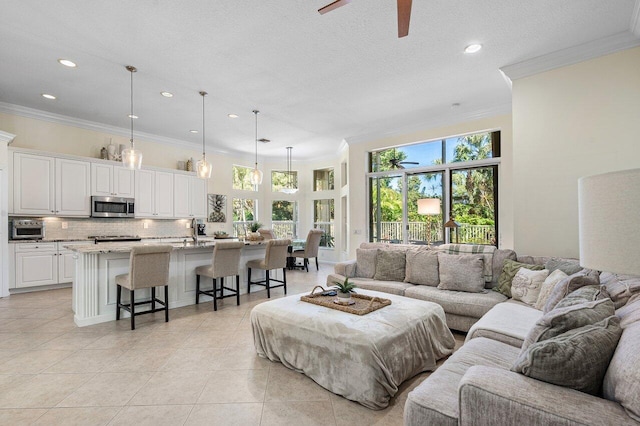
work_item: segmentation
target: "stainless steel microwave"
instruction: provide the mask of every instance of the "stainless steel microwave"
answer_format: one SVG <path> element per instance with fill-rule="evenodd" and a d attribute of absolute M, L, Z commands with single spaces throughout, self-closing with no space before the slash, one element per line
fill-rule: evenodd
<path fill-rule="evenodd" d="M 135 203 L 133 198 L 112 197 L 104 196 L 91 196 L 91 217 L 104 218 L 133 218 L 135 214 L 135 210 L 134 209 Z"/>

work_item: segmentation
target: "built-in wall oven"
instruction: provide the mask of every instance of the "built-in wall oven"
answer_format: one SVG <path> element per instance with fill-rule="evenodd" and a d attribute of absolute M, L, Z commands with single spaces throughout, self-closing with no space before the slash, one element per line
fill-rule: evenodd
<path fill-rule="evenodd" d="M 135 216 L 135 212 L 134 208 L 135 204 L 133 198 L 112 197 L 104 196 L 91 196 L 91 217 L 102 218 L 132 218 Z"/>
<path fill-rule="evenodd" d="M 21 219 L 11 220 L 9 224 L 10 230 L 10 239 L 15 240 L 34 240 L 43 239 L 45 235 L 45 226 L 42 220 Z"/>

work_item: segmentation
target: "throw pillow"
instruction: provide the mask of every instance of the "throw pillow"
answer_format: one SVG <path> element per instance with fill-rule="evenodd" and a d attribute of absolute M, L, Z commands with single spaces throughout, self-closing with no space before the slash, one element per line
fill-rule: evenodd
<path fill-rule="evenodd" d="M 511 291 L 513 299 L 521 301 L 533 307 L 537 301 L 542 285 L 549 274 L 548 270 L 535 271 L 524 268 L 520 268 L 514 277 L 512 281 Z"/>
<path fill-rule="evenodd" d="M 638 367 L 640 364 L 640 321 L 629 325 L 625 327 L 604 379 L 603 386 L 603 394 L 604 398 L 614 401 L 622 405 L 630 417 L 639 422 L 640 422 L 640 399 L 638 396 L 640 380 L 640 370 Z"/>
<path fill-rule="evenodd" d="M 504 262 L 502 271 L 498 280 L 498 285 L 493 289 L 511 298 L 511 285 L 513 278 L 516 274 L 520 268 L 526 268 L 532 270 L 540 270 L 544 269 L 544 265 L 538 265 L 522 263 L 508 259 L 504 261 Z"/>
<path fill-rule="evenodd" d="M 362 249 L 358 248 L 356 251 L 356 276 L 364 278 L 373 278 L 375 274 L 376 266 L 376 261 L 378 249 Z"/>
<path fill-rule="evenodd" d="M 568 275 L 571 275 L 582 270 L 583 269 L 580 265 L 578 260 L 570 260 L 564 259 L 552 258 L 545 263 L 545 269 L 549 269 L 550 273 L 558 269 Z"/>
<path fill-rule="evenodd" d="M 617 274 L 607 272 L 603 272 L 600 276 L 600 281 L 602 285 L 604 285 L 607 291 L 614 303 L 617 309 L 625 305 L 634 294 L 640 293 L 640 276 Z"/>
<path fill-rule="evenodd" d="M 584 302 L 594 301 L 602 299 L 610 299 L 610 298 L 604 287 L 597 285 L 589 285 L 580 288 L 570 293 L 561 300 L 556 306 L 554 310 L 565 307 L 583 303 Z"/>
<path fill-rule="evenodd" d="M 429 250 L 408 250 L 406 256 L 406 271 L 405 282 L 421 285 L 436 286 L 439 284 L 438 258 L 437 252 Z"/>
<path fill-rule="evenodd" d="M 483 292 L 485 283 L 484 276 L 484 263 L 482 255 L 451 255 L 443 253 L 438 253 L 439 273 L 440 282 L 437 288 L 443 290 L 450 290 L 468 292 Z"/>
<path fill-rule="evenodd" d="M 568 275 L 559 269 L 554 270 L 556 271 L 551 272 L 542 285 L 538 298 L 534 307 L 539 310 L 543 310 L 544 307 L 552 291 L 556 284 L 567 277 Z"/>
<path fill-rule="evenodd" d="M 550 311 L 566 296 L 570 293 L 581 287 L 589 285 L 599 285 L 599 276 L 597 271 L 584 269 L 581 271 L 569 276 L 557 284 L 552 291 L 545 305 L 543 312 L 546 313 Z"/>
<path fill-rule="evenodd" d="M 404 281 L 406 265 L 406 255 L 405 251 L 397 250 L 380 250 L 377 256 L 376 265 L 376 271 L 374 277 L 375 280 L 388 281 Z"/>
<path fill-rule="evenodd" d="M 595 324 L 588 325 L 569 331 L 555 337 L 532 344 L 521 352 L 511 370 L 535 379 L 595 395 L 599 393 L 606 372 L 619 340 L 622 333 L 619 319 L 615 316 L 611 316 Z"/>
<path fill-rule="evenodd" d="M 596 301 L 584 302 L 575 305 L 554 309 L 537 320 L 534 326 L 528 333 L 522 345 L 523 350 L 532 344 L 554 337 L 576 328 L 596 323 L 614 314 L 615 310 L 612 303 L 608 298 Z"/>

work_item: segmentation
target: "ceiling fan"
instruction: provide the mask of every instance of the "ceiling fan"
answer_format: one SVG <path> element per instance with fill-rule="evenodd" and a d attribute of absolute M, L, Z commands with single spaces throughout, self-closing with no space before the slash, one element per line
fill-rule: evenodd
<path fill-rule="evenodd" d="M 412 0 L 397 0 L 398 30 L 398 39 L 408 35 L 412 3 Z M 319 14 L 324 14 L 347 4 L 351 2 L 351 0 L 336 0 L 318 10 Z"/>
<path fill-rule="evenodd" d="M 406 161 L 402 161 L 398 158 L 392 158 L 388 161 L 392 169 L 405 169 L 404 165 L 419 165 L 419 162 Z"/>

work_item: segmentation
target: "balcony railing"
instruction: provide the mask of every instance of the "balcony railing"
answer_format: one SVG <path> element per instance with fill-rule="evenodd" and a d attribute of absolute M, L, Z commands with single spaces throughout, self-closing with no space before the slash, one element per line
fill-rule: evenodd
<path fill-rule="evenodd" d="M 473 225 L 461 223 L 457 230 L 459 243 L 486 244 L 495 244 L 495 229 L 493 225 Z M 442 223 L 409 222 L 408 239 L 411 243 L 427 241 L 428 240 L 433 243 L 444 242 Z M 380 222 L 380 235 L 376 240 L 399 243 L 403 241 L 403 230 L 402 222 Z M 456 242 L 455 231 L 451 232 L 451 242 Z"/>

